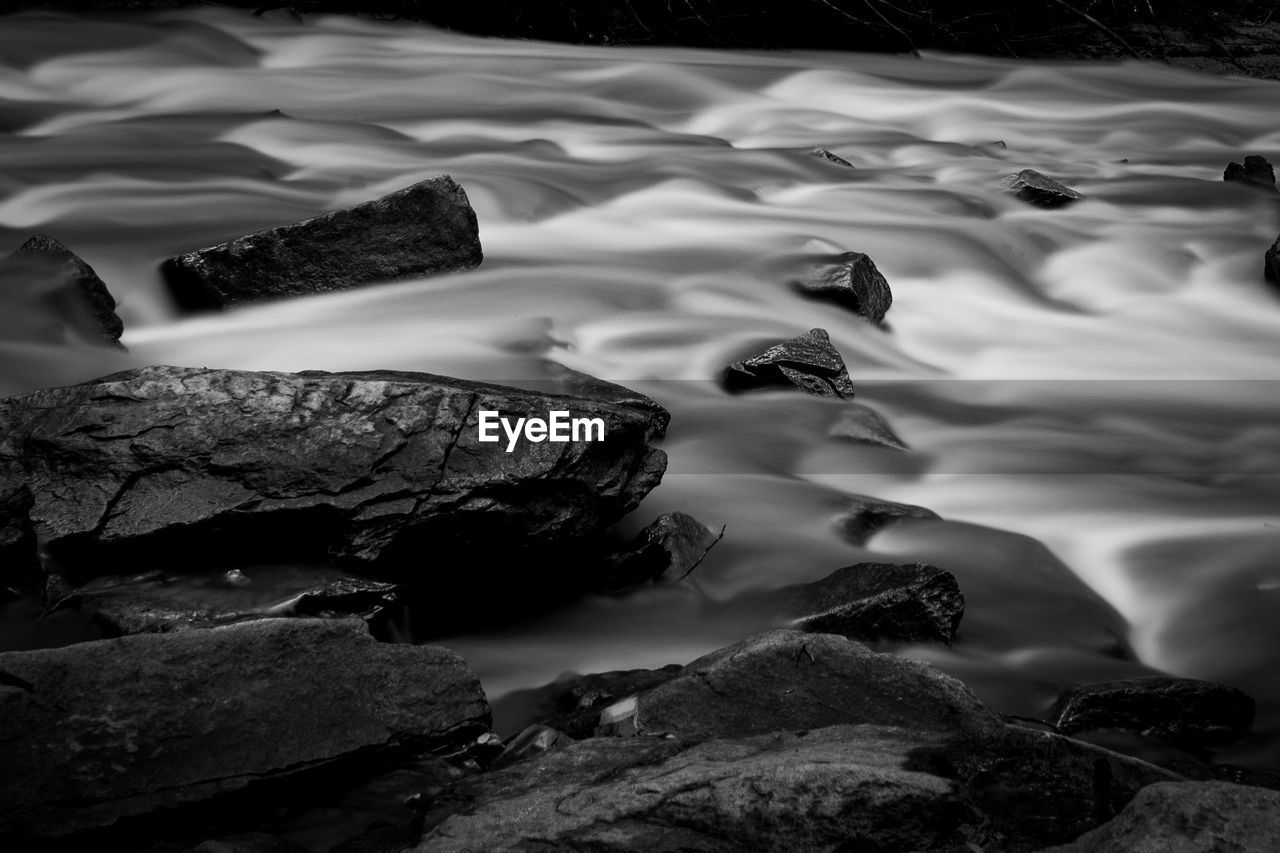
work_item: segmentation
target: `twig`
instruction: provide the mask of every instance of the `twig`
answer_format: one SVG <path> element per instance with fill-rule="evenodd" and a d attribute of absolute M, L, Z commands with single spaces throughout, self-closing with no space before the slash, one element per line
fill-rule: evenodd
<path fill-rule="evenodd" d="M 1079 16 L 1095 26 L 1111 39 L 1121 46 L 1135 59 L 1144 59 L 1122 37 L 1095 17 L 1064 0 L 1049 0 L 1055 4 Z"/>
<path fill-rule="evenodd" d="M 704 550 L 697 560 L 678 580 L 682 580 L 686 578 L 702 563 L 706 556 L 715 545 L 724 538 L 727 524 L 721 527 L 722 529 L 719 534 Z"/>

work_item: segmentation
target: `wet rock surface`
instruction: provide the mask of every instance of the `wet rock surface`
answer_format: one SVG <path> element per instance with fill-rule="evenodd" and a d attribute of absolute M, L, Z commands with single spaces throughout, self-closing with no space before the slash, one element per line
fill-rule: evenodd
<path fill-rule="evenodd" d="M 854 168 L 850 162 L 827 149 L 822 147 L 816 147 L 809 152 L 811 156 L 817 157 L 839 166 L 850 168 Z"/>
<path fill-rule="evenodd" d="M 597 588 L 603 590 L 617 590 L 655 580 L 669 573 L 672 579 L 678 579 L 692 572 L 718 539 L 715 533 L 693 517 L 681 512 L 664 513 L 639 533 L 626 549 L 615 555 L 598 580 Z"/>
<path fill-rule="evenodd" d="M 870 257 L 860 252 L 846 252 L 838 256 L 821 259 L 812 263 L 802 276 L 791 282 L 796 291 L 809 298 L 835 303 L 875 323 L 882 322 L 892 303 L 892 294 L 889 284 Z"/>
<path fill-rule="evenodd" d="M 843 360 L 831 342 L 828 334 L 824 329 L 816 328 L 809 332 L 775 345 L 756 355 L 730 365 L 724 374 L 723 385 L 730 393 L 770 387 L 795 387 L 816 396 L 850 399 L 854 396 L 854 388 Z"/>
<path fill-rule="evenodd" d="M 174 298 L 187 310 L 229 307 L 244 303 L 346 289 L 369 283 L 385 282 L 470 269 L 482 262 L 476 217 L 462 188 L 448 176 L 440 176 L 351 208 L 256 233 L 169 259 L 161 267 Z"/>
<path fill-rule="evenodd" d="M 1251 697 L 1233 687 L 1199 680 L 1154 676 L 1081 685 L 1063 691 L 1048 716 L 1060 732 L 1073 733 L 1106 728 L 1128 729 L 1182 743 L 1225 742 L 1240 736 L 1251 728 L 1256 704 Z"/>
<path fill-rule="evenodd" d="M 669 415 L 653 402 L 631 394 L 626 402 L 556 397 L 424 374 L 389 372 L 286 374 L 150 366 L 74 386 L 44 390 L 0 402 L 5 434 L 0 459 L 20 466 L 34 500 L 30 518 L 52 553 L 73 571 L 92 576 L 113 565 L 207 558 L 285 553 L 295 560 L 309 553 L 380 574 L 406 576 L 449 564 L 449 555 L 474 545 L 497 557 L 501 550 L 564 544 L 603 528 L 634 507 L 662 476 L 666 456 L 649 443 L 663 436 Z M 605 441 L 523 443 L 509 454 L 502 442 L 479 441 L 478 412 L 546 418 L 549 409 L 571 409 L 575 416 L 603 419 Z"/>
<path fill-rule="evenodd" d="M 855 443 L 875 445 L 902 451 L 910 450 L 908 446 L 896 433 L 885 418 L 870 407 L 855 403 L 849 403 L 828 430 L 828 437 Z"/>
<path fill-rule="evenodd" d="M 1038 207 L 1049 209 L 1063 207 L 1086 197 L 1082 194 L 1035 170 L 1025 169 L 1016 174 L 1007 176 L 1005 180 L 1006 190 L 1021 200 Z"/>
<path fill-rule="evenodd" d="M 853 496 L 846 509 L 837 517 L 835 524 L 841 536 L 852 544 L 862 546 L 876 533 L 889 526 L 903 520 L 940 520 L 940 516 L 925 507 L 882 500 L 868 496 Z"/>
<path fill-rule="evenodd" d="M 818 581 L 779 590 L 776 595 L 786 601 L 780 612 L 795 627 L 809 632 L 838 634 L 853 639 L 868 641 L 952 643 L 964 612 L 964 599 L 954 576 L 933 566 L 920 563 L 905 565 L 882 563 L 862 563 L 842 568 Z"/>
<path fill-rule="evenodd" d="M 1242 853 L 1264 853 L 1280 849 L 1280 792 L 1222 782 L 1164 782 L 1144 787 L 1121 813 L 1106 824 L 1083 835 L 1072 843 L 1048 849 L 1042 853 L 1208 853 L 1212 851 L 1230 851 Z"/>
<path fill-rule="evenodd" d="M 0 262 L 0 286 L 11 300 L 9 307 L 26 302 L 31 313 L 21 313 L 18 319 L 37 322 L 4 322 L 3 330 L 6 337 L 31 338 L 61 342 L 67 333 L 81 342 L 119 347 L 124 324 L 115 311 L 116 301 L 94 269 L 57 240 L 47 235 L 36 235 L 25 242 L 10 256 Z"/>
<path fill-rule="evenodd" d="M 489 727 L 489 707 L 472 671 L 458 656 L 440 647 L 378 644 L 358 622 L 271 619 L 173 635 L 143 635 L 36 651 L 0 653 L 0 672 L 7 674 L 0 690 L 0 760 L 7 769 L 0 786 L 0 836 L 18 839 L 68 835 L 262 786 L 285 779 L 299 796 L 313 792 L 305 774 L 337 771 L 380 756 L 455 749 Z"/>
<path fill-rule="evenodd" d="M 576 739 L 591 737 L 597 727 L 601 710 L 618 701 L 669 680 L 681 672 L 682 665 L 672 664 L 652 670 L 644 669 L 622 670 L 563 677 L 545 686 L 510 696 L 507 700 L 527 709 L 521 717 L 557 729 Z"/>
<path fill-rule="evenodd" d="M 1232 162 L 1225 168 L 1223 180 L 1227 182 L 1238 182 L 1261 189 L 1276 190 L 1276 181 L 1273 167 L 1264 157 L 1253 155 L 1244 158 L 1244 164 Z"/>

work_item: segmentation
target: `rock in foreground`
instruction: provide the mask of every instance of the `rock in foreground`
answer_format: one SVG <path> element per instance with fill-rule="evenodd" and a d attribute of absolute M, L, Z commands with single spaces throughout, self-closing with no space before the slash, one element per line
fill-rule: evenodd
<path fill-rule="evenodd" d="M 46 235 L 35 235 L 0 264 L 0 286 L 8 295 L 21 294 L 23 300 L 43 306 L 54 320 L 84 342 L 118 347 L 124 324 L 115 312 L 116 301 L 96 272 L 84 261 L 55 239 Z M 59 329 L 42 330 L 26 324 L 21 328 L 5 329 L 6 334 L 26 338 L 34 335 L 60 343 Z"/>
<path fill-rule="evenodd" d="M 805 334 L 782 342 L 756 355 L 728 367 L 723 378 L 724 387 L 731 392 L 773 387 L 797 387 L 815 396 L 851 399 L 854 395 L 854 389 L 846 367 L 839 353 L 831 343 L 828 333 L 824 329 L 816 328 Z"/>
<path fill-rule="evenodd" d="M 127 554 L 134 565 L 194 558 L 287 556 L 294 561 L 326 549 L 341 562 L 404 577 L 430 569 L 437 584 L 475 566 L 457 556 L 467 547 L 493 558 L 495 574 L 516 569 L 500 563 L 501 554 L 542 546 L 563 547 L 616 521 L 657 484 L 665 467 L 665 454 L 648 443 L 663 436 L 669 415 L 655 403 L 637 395 L 600 382 L 595 398 L 565 398 L 423 374 L 391 372 L 285 374 L 150 366 L 74 386 L 44 390 L 0 402 L 1 460 L 20 463 L 34 500 L 30 515 L 51 554 L 80 574 L 103 574 Z M 479 412 L 547 419 L 550 409 L 603 421 L 604 441 L 518 441 L 510 453 L 500 427 L 497 441 L 479 441 Z"/>
<path fill-rule="evenodd" d="M 1252 724 L 1255 708 L 1254 700 L 1240 690 L 1224 685 L 1192 679 L 1153 676 L 1081 685 L 1064 691 L 1050 713 L 1050 719 L 1061 732 L 1074 733 L 1105 728 L 1129 729 L 1184 743 L 1228 741 L 1245 733 Z"/>
<path fill-rule="evenodd" d="M 1021 200 L 1038 207 L 1049 209 L 1061 207 L 1085 198 L 1082 194 L 1034 170 L 1026 169 L 1016 174 L 1007 176 L 1005 182 L 1007 190 Z"/>
<path fill-rule="evenodd" d="M 878 563 L 862 563 L 843 568 L 818 581 L 780 590 L 777 595 L 786 599 L 782 612 L 793 627 L 812 632 L 838 634 L 856 640 L 900 642 L 939 642 L 950 646 L 964 613 L 964 599 L 954 576 L 935 567 L 920 563 L 905 565 Z"/>
<path fill-rule="evenodd" d="M 870 257 L 860 252 L 847 252 L 838 256 L 813 263 L 802 276 L 793 282 L 793 287 L 800 293 L 811 298 L 835 303 L 875 323 L 881 323 L 892 304 L 892 294 L 889 284 Z"/>
<path fill-rule="evenodd" d="M 1220 853 L 1270 853 L 1280 849 L 1280 792 L 1220 782 L 1162 782 L 1143 788 L 1126 808 L 1114 819 L 1071 843 L 1041 853 Z"/>
<path fill-rule="evenodd" d="M 462 188 L 446 175 L 421 182 L 370 202 L 289 225 L 266 230 L 167 260 L 161 268 L 173 295 L 181 306 L 190 310 L 228 307 L 243 303 L 346 289 L 369 283 L 392 281 L 469 269 L 482 263 L 476 216 Z"/>
<path fill-rule="evenodd" d="M 0 786 L 0 836 L 27 838 L 64 835 L 109 826 L 119 819 L 197 803 L 292 776 L 293 791 L 306 791 L 305 773 L 358 768 L 376 756 L 451 749 L 473 740 L 489 726 L 489 709 L 476 677 L 458 656 L 442 648 L 377 643 L 359 623 L 316 620 L 265 620 L 168 636 L 143 635 L 37 651 L 0 653 L 0 672 L 7 674 L 0 692 L 0 763 L 6 768 Z"/>

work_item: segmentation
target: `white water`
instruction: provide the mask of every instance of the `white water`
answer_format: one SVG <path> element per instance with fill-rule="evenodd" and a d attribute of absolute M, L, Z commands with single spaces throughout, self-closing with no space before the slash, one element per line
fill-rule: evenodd
<path fill-rule="evenodd" d="M 1225 163 L 1255 152 L 1280 161 L 1280 106 L 1275 83 L 1201 76 L 1150 64 L 1032 64 L 968 58 L 590 48 L 465 38 L 412 25 L 337 19 L 292 20 L 203 11 L 97 21 L 30 14 L 4 19 L 0 32 L 0 124 L 17 130 L 0 136 L 0 252 L 41 231 L 55 235 L 94 265 L 120 301 L 129 355 L 0 342 L 0 391 L 11 393 L 152 362 L 254 369 L 415 369 L 500 382 L 533 375 L 542 356 L 646 391 L 672 410 L 669 475 L 624 527 L 632 532 L 659 512 L 679 508 L 728 533 L 690 582 L 581 603 L 503 631 L 448 640 L 478 667 L 492 697 L 575 671 L 682 662 L 762 626 L 723 603 L 739 592 L 816 578 L 859 559 L 927 560 L 957 573 L 969 604 L 955 651 L 912 650 L 961 675 L 1003 711 L 1036 714 L 1061 682 L 1136 671 L 1099 653 L 1110 626 L 1126 633 L 1146 665 L 1239 685 L 1259 696 L 1264 729 L 1280 722 L 1279 480 L 1280 302 L 1261 277 L 1261 256 L 1280 228 L 1276 201 L 1220 179 Z M 163 257 L 361 201 L 443 172 L 464 185 L 478 214 L 486 261 L 476 272 L 179 320 L 154 272 Z M 840 405 L 787 393 L 729 398 L 709 380 L 738 355 L 816 326 L 829 330 L 866 402 L 883 412 L 914 450 L 908 454 L 827 439 Z M 784 283 L 806 253 L 848 250 L 870 253 L 895 290 L 887 332 L 829 305 L 801 300 Z M 847 492 L 923 504 L 948 520 L 889 529 L 858 550 L 840 539 L 829 524 Z M 1041 212 L 1001 193 L 999 178 L 1027 166 L 1055 176 L 1089 196 L 1071 209 Z M 820 144 L 854 163 L 852 172 L 806 154 Z"/>

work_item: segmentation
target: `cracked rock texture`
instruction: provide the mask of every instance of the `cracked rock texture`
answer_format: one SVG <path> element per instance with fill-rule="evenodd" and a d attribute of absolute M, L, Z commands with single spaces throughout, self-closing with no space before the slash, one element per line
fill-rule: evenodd
<path fill-rule="evenodd" d="M 33 497 L 31 519 L 49 552 L 75 575 L 101 574 L 127 557 L 134 566 L 226 556 L 257 559 L 325 553 L 366 573 L 443 579 L 468 547 L 493 556 L 492 572 L 515 572 L 497 556 L 539 546 L 563 546 L 612 524 L 660 482 L 666 455 L 648 444 L 664 435 L 669 416 L 658 404 L 619 387 L 592 380 L 593 397 L 567 398 L 423 374 L 383 371 L 352 373 L 264 373 L 156 366 L 116 374 L 80 385 L 44 390 L 0 402 L 0 463 L 19 464 Z M 520 443 L 508 454 L 505 442 L 479 442 L 478 412 L 493 409 L 508 418 L 546 416 L 552 408 L 605 421 L 605 441 Z"/>
<path fill-rule="evenodd" d="M 1043 851 L 1047 853 L 1272 853 L 1280 848 L 1280 792 L 1222 782 L 1164 783 L 1145 787 L 1118 816 L 1102 826 L 1083 835 L 1073 843 Z"/>
<path fill-rule="evenodd" d="M 483 261 L 476 216 L 463 189 L 447 175 L 427 180 L 372 201 L 286 226 L 269 229 L 169 259 L 161 267 L 174 298 L 186 309 L 220 308 L 250 302 L 347 289 L 364 284 L 413 278 L 474 268 Z"/>
<path fill-rule="evenodd" d="M 290 777 L 292 791 L 307 792 L 305 772 L 350 769 L 378 756 L 450 749 L 472 740 L 489 727 L 490 711 L 479 683 L 466 663 L 451 651 L 436 647 L 377 643 L 358 621 L 271 619 L 169 635 L 141 635 L 42 650 L 1 654 L 0 731 L 0 838 L 59 836 L 112 825 L 118 819 L 155 813 Z"/>
<path fill-rule="evenodd" d="M 964 613 L 964 598 L 954 576 L 933 566 L 921 563 L 910 564 L 862 563 L 842 568 L 818 581 L 779 590 L 775 595 L 786 600 L 782 613 L 794 626 L 807 631 L 838 634 L 857 640 L 900 642 L 939 642 L 950 646 Z"/>

